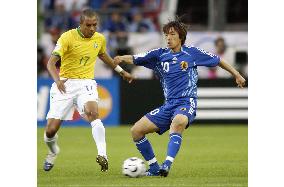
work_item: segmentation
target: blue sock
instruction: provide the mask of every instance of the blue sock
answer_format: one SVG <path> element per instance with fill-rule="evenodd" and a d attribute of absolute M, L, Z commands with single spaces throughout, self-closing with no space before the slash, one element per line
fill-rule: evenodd
<path fill-rule="evenodd" d="M 168 145 L 167 156 L 166 161 L 163 163 L 165 164 L 169 167 L 170 167 L 180 148 L 182 140 L 182 135 L 178 133 L 172 133 L 169 135 L 170 139 Z"/>
<path fill-rule="evenodd" d="M 159 171 L 159 166 L 156 158 L 155 157 L 152 147 L 150 143 L 146 137 L 142 137 L 140 140 L 136 141 L 135 140 L 136 146 L 137 148 L 144 158 L 148 163 L 150 167 L 150 172 L 151 172 L 155 173 Z"/>

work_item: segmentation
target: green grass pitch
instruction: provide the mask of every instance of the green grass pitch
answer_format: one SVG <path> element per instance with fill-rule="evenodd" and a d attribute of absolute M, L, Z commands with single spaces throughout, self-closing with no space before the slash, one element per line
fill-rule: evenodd
<path fill-rule="evenodd" d="M 91 134 L 91 128 L 83 127 L 64 127 L 59 130 L 59 144 L 61 151 L 52 170 L 48 172 L 43 171 L 43 162 L 47 152 L 47 148 L 43 141 L 43 128 L 38 128 L 37 141 L 38 141 L 37 158 L 37 182 L 39 187 L 42 186 L 61 187 L 65 186 L 74 187 L 89 187 L 93 186 L 112 187 L 124 186 L 131 187 L 145 186 L 158 187 L 176 187 L 180 186 L 213 187 L 221 187 L 248 186 L 248 129 L 246 125 L 210 126 L 193 125 L 184 132 L 182 145 L 169 174 L 168 178 L 154 177 L 130 178 L 122 175 L 121 170 L 122 163 L 126 158 L 134 156 L 142 158 L 132 141 L 130 135 L 129 126 L 111 127 L 106 127 L 107 141 L 107 149 L 109 160 L 109 171 L 105 173 L 100 172 L 100 169 L 95 160 L 97 153 L 96 147 Z M 156 156 L 160 164 L 165 159 L 168 140 L 168 133 L 161 136 L 153 134 L 147 136 L 152 144 Z"/>

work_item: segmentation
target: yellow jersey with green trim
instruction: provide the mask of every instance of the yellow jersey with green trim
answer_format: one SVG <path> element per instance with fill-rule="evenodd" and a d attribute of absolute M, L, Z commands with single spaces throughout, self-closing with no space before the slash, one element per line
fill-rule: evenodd
<path fill-rule="evenodd" d="M 106 41 L 105 37 L 101 34 L 97 32 L 90 38 L 83 38 L 79 28 L 73 29 L 62 34 L 58 40 L 55 48 L 51 54 L 60 56 L 61 60 L 61 64 L 59 76 L 61 77 L 73 79 L 94 79 L 94 71 L 96 59 L 98 55 L 106 52 Z"/>

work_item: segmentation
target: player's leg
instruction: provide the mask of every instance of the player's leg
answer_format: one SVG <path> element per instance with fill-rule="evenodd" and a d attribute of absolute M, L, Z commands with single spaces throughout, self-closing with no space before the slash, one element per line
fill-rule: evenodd
<path fill-rule="evenodd" d="M 73 99 L 71 95 L 69 94 L 61 94 L 57 88 L 55 84 L 53 84 L 50 91 L 50 108 L 46 118 L 47 118 L 47 124 L 45 128 L 44 136 L 44 140 L 48 148 L 48 153 L 44 163 L 44 170 L 47 171 L 51 170 L 54 164 L 54 162 L 60 150 L 57 144 L 58 134 L 57 136 L 57 131 L 58 131 L 63 120 L 71 120 L 73 115 L 74 110 L 73 103 Z"/>
<path fill-rule="evenodd" d="M 146 117 L 144 116 L 138 121 L 137 121 L 131 129 L 132 138 L 135 143 L 137 148 L 144 158 L 148 163 L 150 167 L 149 172 L 148 170 L 147 175 L 158 175 L 159 170 L 159 166 L 156 158 L 151 145 L 149 141 L 146 137 L 145 135 L 149 133 L 151 133 L 159 131 L 159 128 L 152 122 Z"/>
<path fill-rule="evenodd" d="M 98 112 L 98 106 L 97 102 L 93 101 L 88 101 L 85 105 L 84 109 L 85 113 L 85 119 L 91 124 L 92 128 L 92 134 L 95 141 L 97 147 L 98 155 L 96 160 L 101 166 L 101 171 L 103 171 L 103 172 L 108 170 L 108 163 L 106 151 L 105 129 L 105 128 L 102 122 L 98 117 L 99 117 Z"/>
<path fill-rule="evenodd" d="M 188 123 L 188 117 L 185 115 L 181 114 L 177 114 L 172 121 L 170 128 L 169 136 L 169 140 L 167 152 L 167 156 L 165 161 L 162 165 L 160 172 L 160 176 L 161 175 L 166 177 L 168 174 L 170 168 L 180 148 L 182 141 L 182 133 L 186 127 Z"/>
<path fill-rule="evenodd" d="M 101 167 L 101 171 L 105 172 L 106 171 L 108 170 L 108 161 L 106 151 L 105 130 L 105 128 L 102 122 L 99 118 L 98 109 L 98 98 L 97 85 L 95 81 L 93 80 L 86 80 L 81 82 L 81 95 L 78 96 L 77 101 L 78 112 L 80 113 L 82 117 L 90 123 L 92 128 L 92 132 L 93 138 L 96 144 L 98 153 L 96 160 L 99 164 Z"/>
<path fill-rule="evenodd" d="M 195 118 L 196 114 L 196 99 L 191 98 L 189 103 L 184 105 L 184 104 L 180 105 L 177 107 L 175 107 L 175 111 L 173 115 L 174 117 L 171 123 L 169 134 L 169 140 L 166 159 L 162 165 L 160 171 L 160 175 L 166 177 L 168 174 L 172 164 L 180 148 L 182 141 L 182 134 L 183 132 Z"/>
<path fill-rule="evenodd" d="M 60 119 L 57 119 L 51 118 L 47 120 L 47 124 L 45 128 L 44 136 L 44 140 L 48 147 L 50 151 L 51 152 L 57 154 L 59 153 L 59 148 L 57 144 L 57 141 L 58 137 L 57 132 L 59 129 L 62 122 Z"/>
<path fill-rule="evenodd" d="M 98 112 L 98 105 L 97 103 L 93 101 L 90 101 L 85 104 L 85 114 L 92 127 L 92 134 L 96 144 L 98 152 L 98 156 L 97 156 L 96 160 L 101 166 L 101 171 L 103 171 L 103 172 L 108 170 L 108 163 L 106 151 L 105 131 L 105 130 L 104 126 L 102 122 L 98 117 L 99 117 Z"/>
<path fill-rule="evenodd" d="M 57 132 L 60 127 L 62 121 L 58 119 L 57 119 L 52 118 L 48 119 L 44 134 L 44 140 L 49 150 L 46 158 L 44 164 L 44 170 L 47 171 L 51 170 L 54 164 L 54 162 L 60 150 L 58 145 L 57 142 L 58 137 Z"/>

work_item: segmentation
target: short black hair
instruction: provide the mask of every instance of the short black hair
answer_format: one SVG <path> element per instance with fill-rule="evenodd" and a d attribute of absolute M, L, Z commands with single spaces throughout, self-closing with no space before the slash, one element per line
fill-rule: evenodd
<path fill-rule="evenodd" d="M 89 8 L 86 8 L 88 9 L 84 9 L 81 13 L 80 18 L 80 23 L 83 23 L 85 19 L 85 17 L 94 17 L 95 16 L 98 20 L 98 15 L 97 14 L 93 9 Z"/>
<path fill-rule="evenodd" d="M 180 18 L 176 16 L 175 20 L 170 20 L 167 24 L 163 25 L 163 32 L 164 34 L 168 34 L 170 29 L 170 28 L 174 28 L 174 29 L 177 33 L 178 31 L 179 37 L 181 40 L 181 42 L 182 46 L 185 42 L 188 28 L 189 28 L 189 25 L 187 25 L 180 21 Z"/>
<path fill-rule="evenodd" d="M 220 37 L 216 38 L 214 42 L 215 46 L 216 46 L 218 42 L 223 42 L 225 45 L 225 39 L 223 37 L 219 36 Z"/>

